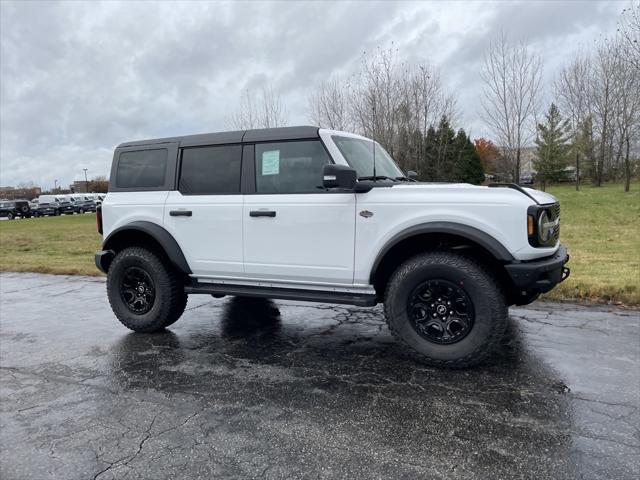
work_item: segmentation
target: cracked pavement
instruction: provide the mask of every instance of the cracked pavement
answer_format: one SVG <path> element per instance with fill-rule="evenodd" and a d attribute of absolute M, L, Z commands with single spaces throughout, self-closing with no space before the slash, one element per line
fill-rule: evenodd
<path fill-rule="evenodd" d="M 28 479 L 312 478 L 535 478 L 636 479 L 640 474 L 640 311 L 539 302 L 526 307 L 512 308 L 509 327 L 499 351 L 479 368 L 463 371 L 440 370 L 424 366 L 419 358 L 394 341 L 386 327 L 380 307 L 372 309 L 293 302 L 190 296 L 185 315 L 165 333 L 133 334 L 120 325 L 109 308 L 103 278 L 0 273 L 0 478 Z"/>

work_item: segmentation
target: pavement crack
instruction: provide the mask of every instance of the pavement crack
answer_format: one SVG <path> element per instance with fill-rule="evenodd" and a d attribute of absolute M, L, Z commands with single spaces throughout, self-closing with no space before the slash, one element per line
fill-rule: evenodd
<path fill-rule="evenodd" d="M 145 443 L 151 438 L 151 430 L 159 414 L 156 413 L 144 433 L 144 436 L 139 443 L 137 450 L 133 455 L 129 457 L 125 456 L 114 462 L 105 462 L 110 464 L 105 468 L 97 473 L 92 479 L 95 480 L 100 476 L 112 469 L 120 467 L 126 467 L 134 460 L 138 457 L 141 452 L 143 448 Z"/>

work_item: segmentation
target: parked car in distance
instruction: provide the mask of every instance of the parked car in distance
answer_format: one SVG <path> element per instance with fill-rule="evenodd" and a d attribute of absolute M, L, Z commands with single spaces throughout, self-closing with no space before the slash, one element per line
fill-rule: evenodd
<path fill-rule="evenodd" d="M 77 199 L 74 203 L 75 208 L 77 213 L 81 214 L 87 212 L 95 212 L 97 207 L 96 201 L 89 199 Z"/>
<path fill-rule="evenodd" d="M 38 198 L 33 200 L 39 203 L 56 203 L 62 200 L 62 195 L 45 194 L 37 197 Z"/>
<path fill-rule="evenodd" d="M 138 332 L 156 332 L 176 322 L 185 310 L 188 294 L 231 295 L 371 306 L 382 302 L 388 327 L 400 342 L 421 354 L 428 363 L 455 368 L 469 367 L 483 360 L 498 346 L 507 326 L 509 306 L 529 304 L 569 276 L 567 249 L 560 244 L 560 203 L 550 194 L 512 184 L 473 185 L 419 183 L 403 172 L 380 144 L 359 135 L 308 126 L 227 132 L 131 142 L 119 145 L 114 153 L 108 194 L 96 216 L 99 232 L 104 235 L 103 248 L 94 256 L 97 267 L 107 274 L 107 295 L 114 313 L 124 326 Z"/>
<path fill-rule="evenodd" d="M 524 185 L 531 185 L 533 184 L 535 179 L 533 173 L 529 172 L 522 172 L 520 176 L 520 180 L 519 184 Z"/>
<path fill-rule="evenodd" d="M 62 214 L 72 215 L 73 214 L 77 212 L 75 205 L 70 201 L 65 199 L 59 202 L 58 203 L 58 211 Z"/>
<path fill-rule="evenodd" d="M 57 202 L 38 202 L 37 207 L 33 210 L 33 214 L 35 217 L 52 216 L 56 216 L 60 214 Z"/>
<path fill-rule="evenodd" d="M 26 218 L 30 218 L 32 215 L 32 211 L 29 202 L 26 200 L 12 200 L 8 201 L 2 201 L 2 207 L 0 207 L 0 217 L 5 217 L 9 219 L 13 219 L 17 217 Z"/>
<path fill-rule="evenodd" d="M 0 201 L 0 217 L 5 217 L 10 220 L 14 219 L 17 215 L 15 207 L 15 203 L 12 201 Z"/>

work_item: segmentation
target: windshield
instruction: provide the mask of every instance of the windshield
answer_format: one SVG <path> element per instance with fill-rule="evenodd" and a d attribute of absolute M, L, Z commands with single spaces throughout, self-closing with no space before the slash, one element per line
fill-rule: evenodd
<path fill-rule="evenodd" d="M 364 177 L 373 176 L 373 154 L 372 141 L 353 137 L 331 136 L 334 142 L 349 165 L 356 170 L 358 177 Z M 389 155 L 377 142 L 375 145 L 375 171 L 376 176 L 386 176 L 392 178 L 404 176 L 404 174 L 397 166 L 393 160 Z"/>

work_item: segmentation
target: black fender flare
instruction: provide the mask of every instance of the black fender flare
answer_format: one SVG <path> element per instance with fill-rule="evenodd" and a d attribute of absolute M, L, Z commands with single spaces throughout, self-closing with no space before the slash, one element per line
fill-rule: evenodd
<path fill-rule="evenodd" d="M 109 234 L 104 240 L 103 245 L 103 250 L 112 250 L 113 243 L 117 237 L 127 231 L 137 231 L 142 232 L 154 238 L 163 249 L 172 263 L 178 270 L 187 275 L 192 273 L 192 272 L 179 245 L 172 235 L 164 228 L 154 223 L 146 221 L 135 221 L 116 229 Z"/>
<path fill-rule="evenodd" d="M 499 261 L 504 263 L 513 262 L 514 258 L 506 248 L 498 241 L 490 235 L 474 227 L 458 223 L 435 221 L 411 226 L 393 236 L 383 247 L 378 254 L 372 268 L 369 276 L 371 284 L 373 284 L 378 267 L 387 253 L 395 246 L 402 241 L 413 236 L 423 234 L 450 234 L 465 238 L 483 247 Z"/>

